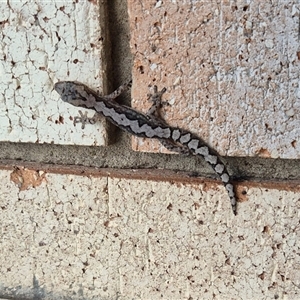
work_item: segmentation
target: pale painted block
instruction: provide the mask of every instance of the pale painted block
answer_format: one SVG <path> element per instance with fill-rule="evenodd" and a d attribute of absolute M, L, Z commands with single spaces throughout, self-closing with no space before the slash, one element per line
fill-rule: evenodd
<path fill-rule="evenodd" d="M 237 217 L 233 216 L 226 192 L 221 185 L 204 182 L 200 184 L 161 182 L 150 180 L 99 177 L 85 168 L 85 176 L 55 174 L 21 168 L 17 170 L 0 170 L 1 187 L 0 196 L 1 217 L 0 222 L 0 296 L 4 298 L 75 299 L 282 299 L 297 299 L 300 291 L 300 258 L 298 254 L 300 245 L 299 216 L 299 189 L 295 188 L 289 191 L 276 189 L 268 185 L 255 187 L 246 185 L 249 202 L 239 203 Z M 62 168 L 61 173 L 68 172 Z"/>
<path fill-rule="evenodd" d="M 0 71 L 1 75 L 0 96 L 0 141 L 89 145 L 105 145 L 107 141 L 107 135 L 104 122 L 93 126 L 87 126 L 83 132 L 80 125 L 73 126 L 72 117 L 78 115 L 78 109 L 64 103 L 60 100 L 59 96 L 53 89 L 54 82 L 61 80 L 75 80 L 83 82 L 96 90 L 103 91 L 104 71 L 102 57 L 102 47 L 100 22 L 103 22 L 98 3 L 94 1 L 53 1 L 2 1 L 0 7 Z M 93 116 L 92 111 L 88 115 Z"/>
<path fill-rule="evenodd" d="M 134 57 L 133 76 L 133 106 L 146 112 L 151 103 L 146 102 L 149 84 L 156 84 L 160 88 L 167 87 L 167 92 L 164 97 L 171 105 L 162 109 L 164 119 L 170 124 L 187 129 L 199 135 L 222 155 L 235 156 L 255 156 L 289 158 L 300 158 L 300 91 L 299 78 L 300 72 L 299 23 L 300 5 L 298 0 L 263 1 L 259 0 L 247 1 L 138 1 L 128 0 L 131 30 L 131 46 Z M 134 138 L 133 149 L 152 152 L 161 151 L 161 147 L 158 143 Z"/>

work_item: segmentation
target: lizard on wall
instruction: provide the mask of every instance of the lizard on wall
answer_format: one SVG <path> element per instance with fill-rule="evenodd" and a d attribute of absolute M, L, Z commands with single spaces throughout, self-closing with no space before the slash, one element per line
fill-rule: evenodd
<path fill-rule="evenodd" d="M 200 138 L 188 131 L 167 125 L 158 115 L 158 111 L 162 103 L 161 99 L 162 95 L 166 90 L 165 88 L 160 91 L 154 85 L 154 92 L 151 96 L 152 106 L 146 115 L 129 107 L 117 103 L 114 99 L 120 95 L 125 90 L 131 86 L 131 81 L 121 86 L 111 94 L 104 96 L 99 95 L 82 83 L 70 81 L 62 81 L 56 83 L 54 87 L 56 91 L 61 97 L 63 101 L 78 107 L 82 107 L 95 110 L 97 114 L 91 119 L 95 121 L 99 114 L 103 116 L 119 128 L 132 134 L 141 137 L 158 139 L 167 149 L 184 154 L 188 154 L 199 155 L 204 158 L 218 175 L 222 181 L 228 193 L 233 211 L 236 216 L 236 197 L 230 177 L 225 165 L 220 158 L 219 154 Z M 85 123 L 90 122 L 89 118 L 80 112 L 81 116 L 74 119 L 74 123 L 81 122 L 84 129 Z"/>

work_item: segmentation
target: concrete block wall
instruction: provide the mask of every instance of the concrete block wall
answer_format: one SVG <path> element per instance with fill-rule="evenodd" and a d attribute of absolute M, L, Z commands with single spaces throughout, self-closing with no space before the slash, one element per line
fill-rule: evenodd
<path fill-rule="evenodd" d="M 185 128 L 198 134 L 221 154 L 229 156 L 257 156 L 277 158 L 299 158 L 299 145 L 298 140 L 300 133 L 299 105 L 300 101 L 299 70 L 300 65 L 299 38 L 299 1 L 277 1 L 272 3 L 258 0 L 248 1 L 147 1 L 138 3 L 132 0 L 129 4 L 130 25 L 132 35 L 131 46 L 134 56 L 133 74 L 135 79 L 133 89 L 133 104 L 141 110 L 150 104 L 139 100 L 147 94 L 149 83 L 168 88 L 164 98 L 171 104 L 164 107 L 163 114 L 168 123 Z M 134 148 L 146 151 L 157 151 L 157 143 L 135 139 Z"/>
<path fill-rule="evenodd" d="M 299 204 L 298 119 L 299 38 L 299 5 L 297 1 L 260 2 L 256 1 L 144 1 L 114 1 L 38 1 L 10 2 L 0 4 L 2 82 L 1 87 L 0 142 L 0 209 L 0 299 L 299 299 L 299 272 Z M 279 159 L 226 158 L 240 197 L 237 217 L 233 216 L 226 191 L 201 159 L 168 154 L 151 154 L 146 152 L 165 152 L 163 147 L 152 141 L 134 139 L 131 145 L 131 135 L 111 129 L 104 120 L 98 126 L 73 127 L 73 119 L 79 110 L 62 104 L 52 85 L 59 80 L 78 80 L 105 94 L 131 76 L 133 80 L 132 105 L 145 112 L 148 106 L 147 97 L 149 85 L 167 86 L 165 98 L 170 105 L 163 107 L 162 114 L 168 123 L 191 130 L 206 140 L 222 154 L 234 156 L 259 156 Z M 128 94 L 119 101 L 130 104 L 131 100 Z"/>
<path fill-rule="evenodd" d="M 295 187 L 280 191 L 276 186 L 268 185 L 250 188 L 251 200 L 240 205 L 237 218 L 232 215 L 225 193 L 220 185 L 207 187 L 207 181 L 196 179 L 192 182 L 176 174 L 167 174 L 172 180 L 161 181 L 161 172 L 150 171 L 153 177 L 134 171 L 97 170 L 75 167 L 64 167 L 43 166 L 47 173 L 37 172 L 33 164 L 27 168 L 7 166 L 0 174 L 2 185 L 0 197 L 1 201 L 1 275 L 0 294 L 2 298 L 25 299 L 113 299 L 117 298 L 162 299 L 297 299 L 299 295 L 299 190 Z"/>

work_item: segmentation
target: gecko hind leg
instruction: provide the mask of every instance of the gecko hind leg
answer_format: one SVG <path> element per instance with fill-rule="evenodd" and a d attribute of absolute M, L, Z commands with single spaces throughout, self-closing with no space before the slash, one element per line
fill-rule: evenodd
<path fill-rule="evenodd" d="M 178 145 L 175 143 L 169 140 L 167 140 L 159 139 L 160 143 L 167 149 L 170 151 L 174 152 L 187 156 L 193 154 L 188 147 L 182 145 Z"/>
<path fill-rule="evenodd" d="M 158 91 L 158 89 L 156 85 L 154 85 L 153 90 L 153 94 L 148 94 L 148 100 L 152 102 L 152 104 L 150 108 L 147 113 L 147 115 L 154 119 L 158 123 L 162 125 L 167 125 L 161 117 L 159 113 L 160 108 L 165 105 L 169 105 L 169 103 L 165 101 L 162 101 L 162 95 L 166 92 L 166 88 L 164 88 L 160 91 Z M 192 154 L 188 147 L 186 146 L 181 145 L 177 144 L 174 142 L 167 139 L 159 139 L 161 143 L 164 147 L 170 151 L 182 154 L 183 155 L 188 155 Z"/>

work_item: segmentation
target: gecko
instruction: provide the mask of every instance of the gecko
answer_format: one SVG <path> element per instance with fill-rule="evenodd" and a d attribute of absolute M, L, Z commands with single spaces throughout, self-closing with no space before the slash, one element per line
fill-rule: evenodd
<path fill-rule="evenodd" d="M 95 122 L 99 115 L 103 116 L 109 121 L 121 129 L 134 135 L 140 137 L 157 139 L 169 150 L 181 153 L 187 155 L 189 154 L 201 156 L 212 168 L 221 180 L 227 191 L 229 196 L 233 212 L 236 216 L 237 212 L 237 199 L 232 181 L 225 165 L 222 161 L 219 154 L 198 136 L 186 130 L 168 125 L 159 116 L 158 111 L 163 103 L 161 99 L 163 94 L 167 91 L 164 87 L 160 92 L 154 85 L 154 93 L 148 96 L 153 103 L 147 114 L 140 112 L 130 107 L 120 104 L 114 100 L 122 93 L 126 90 L 131 87 L 131 81 L 122 85 L 109 95 L 101 96 L 97 93 L 85 85 L 75 81 L 60 81 L 54 84 L 54 88 L 64 102 L 68 103 L 77 107 L 81 107 L 95 110 L 95 117 L 89 118 L 80 112 L 81 116 L 74 119 L 74 124 L 80 121 L 83 129 L 87 122 Z"/>

